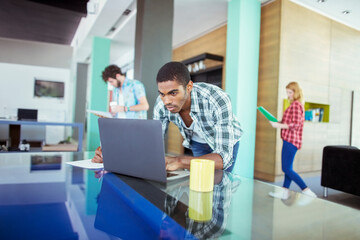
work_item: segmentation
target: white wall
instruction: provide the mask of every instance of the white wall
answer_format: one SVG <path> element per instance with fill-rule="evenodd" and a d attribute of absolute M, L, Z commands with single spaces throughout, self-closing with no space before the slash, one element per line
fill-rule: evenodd
<path fill-rule="evenodd" d="M 359 123 L 360 115 L 360 91 L 354 91 L 353 102 L 352 122 L 352 130 L 351 145 L 356 147 L 359 148 L 360 148 L 360 121 Z"/>
<path fill-rule="evenodd" d="M 70 70 L 65 68 L 60 68 L 37 66 L 4 63 L 0 63 L 0 87 L 0 116 L 2 117 L 17 116 L 17 108 L 23 108 L 38 109 L 38 121 L 65 122 L 71 122 L 72 120 L 71 116 L 72 108 L 71 104 L 73 84 L 70 80 Z M 65 83 L 65 95 L 64 99 L 34 97 L 34 78 L 45 80 L 60 81 Z M 66 138 L 64 130 L 64 127 L 54 126 L 48 126 L 46 129 L 46 143 L 56 143 Z M 3 126 L 0 136 L 0 138 L 3 138 L 4 132 Z"/>
<path fill-rule="evenodd" d="M 39 120 L 61 122 L 65 121 L 72 122 L 73 88 L 75 77 L 71 78 L 70 71 L 73 52 L 73 47 L 66 45 L 54 44 L 39 42 L 0 38 L 0 117 L 12 115 L 17 115 L 17 108 L 36 108 L 39 110 L 38 115 Z M 33 95 L 35 77 L 41 79 L 45 79 L 65 82 L 65 96 L 64 100 L 54 99 L 35 98 Z M 69 135 L 69 129 L 66 130 L 67 134 L 64 134 L 64 127 L 46 127 L 46 137 L 43 127 L 26 126 L 22 132 L 23 136 L 30 140 L 38 140 L 45 139 L 49 143 L 56 143 Z M 0 139 L 7 139 L 8 135 L 8 126 L 0 125 Z"/>
<path fill-rule="evenodd" d="M 41 66 L 61 68 L 70 68 L 72 59 L 73 49 L 72 47 L 66 45 L 54 44 L 39 42 L 19 40 L 3 38 L 0 38 L 0 62 L 4 63 L 8 63 L 28 65 Z"/>

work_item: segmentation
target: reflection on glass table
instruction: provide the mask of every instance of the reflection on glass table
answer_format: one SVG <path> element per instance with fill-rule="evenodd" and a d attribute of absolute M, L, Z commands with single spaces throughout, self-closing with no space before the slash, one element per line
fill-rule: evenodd
<path fill-rule="evenodd" d="M 98 229 L 122 239 L 161 239 L 171 235 L 171 239 L 184 239 L 187 235 L 186 230 L 176 223 L 173 219 L 166 215 L 163 211 L 166 194 L 144 180 L 109 173 L 104 175 L 102 187 L 99 199 L 97 212 L 94 226 Z M 196 239 L 190 236 L 188 239 Z"/>
<path fill-rule="evenodd" d="M 81 169 L 73 169 L 65 164 L 66 161 L 72 161 L 85 158 L 86 154 L 82 153 L 7 153 L 0 155 L 0 239 L 110 239 L 107 234 L 97 230 L 92 226 L 95 217 L 97 204 L 97 196 L 100 190 L 101 185 L 101 181 L 95 178 L 93 171 L 84 171 Z"/>
<path fill-rule="evenodd" d="M 31 155 L 31 171 L 42 170 L 60 170 L 61 168 L 62 156 L 60 155 L 49 156 L 37 155 Z"/>
<path fill-rule="evenodd" d="M 165 185 L 136 178 L 72 167 L 65 162 L 92 158 L 94 153 L 20 153 L 0 154 L 0 239 L 133 239 L 148 238 L 159 239 L 163 238 L 182 239 L 293 239 L 360 239 L 360 211 L 320 199 L 315 199 L 293 192 L 288 200 L 275 199 L 268 196 L 268 192 L 276 191 L 279 187 L 259 181 L 242 177 L 221 171 L 216 172 L 213 192 L 200 194 L 189 191 L 189 178 L 173 181 Z M 55 168 L 43 167 L 39 170 L 33 170 L 33 165 L 41 165 L 43 160 L 45 164 L 58 166 Z"/>
<path fill-rule="evenodd" d="M 167 186 L 166 191 L 169 194 L 166 199 L 166 213 L 172 217 L 190 233 L 194 235 L 197 238 L 201 239 L 218 238 L 224 234 L 227 234 L 226 229 L 227 220 L 229 213 L 229 209 L 231 202 L 231 197 L 233 193 L 235 193 L 240 183 L 240 179 L 235 177 L 233 174 L 223 171 L 216 170 L 215 173 L 214 191 L 210 192 L 203 192 L 203 193 L 190 190 L 188 184 L 181 183 Z"/>

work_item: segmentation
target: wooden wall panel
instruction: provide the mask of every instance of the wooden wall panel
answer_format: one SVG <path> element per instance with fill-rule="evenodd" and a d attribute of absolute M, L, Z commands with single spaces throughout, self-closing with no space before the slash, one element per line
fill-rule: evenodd
<path fill-rule="evenodd" d="M 225 76 L 226 68 L 225 70 L 226 60 L 226 45 L 227 25 L 218 28 L 213 31 L 190 42 L 173 50 L 173 57 L 172 57 L 174 61 L 181 61 L 201 54 L 205 52 L 211 53 L 217 55 L 224 56 L 223 69 L 223 76 L 222 74 L 223 83 L 222 88 L 225 89 Z"/>
<path fill-rule="evenodd" d="M 329 19 L 305 8 L 289 1 L 290 0 L 284 0 L 282 5 L 281 16 L 281 38 L 280 61 L 280 82 L 288 82 L 293 81 L 306 82 L 304 81 L 314 82 L 320 85 L 328 86 L 329 68 L 330 44 L 330 25 L 331 23 Z"/>
<path fill-rule="evenodd" d="M 167 151 L 168 153 L 177 154 L 184 154 L 184 148 L 182 145 L 183 139 L 178 128 L 175 124 L 171 123 L 169 124 L 168 133 L 168 140 Z"/>
<path fill-rule="evenodd" d="M 262 7 L 260 41 L 259 79 L 258 86 L 258 106 L 264 106 L 269 111 L 275 114 L 277 113 L 278 85 L 280 42 L 280 16 L 281 2 L 277 1 Z M 268 121 L 263 115 L 258 112 L 257 118 L 256 131 L 255 162 L 255 168 L 254 177 L 270 181 L 274 181 L 275 171 L 276 133 L 278 132 L 273 128 L 272 128 Z"/>
<path fill-rule="evenodd" d="M 225 59 L 226 53 L 226 44 L 227 24 L 203 36 L 177 48 L 173 50 L 173 55 L 172 59 L 175 61 L 181 61 L 193 57 L 202 53 L 207 52 L 214 54 L 224 56 Z"/>

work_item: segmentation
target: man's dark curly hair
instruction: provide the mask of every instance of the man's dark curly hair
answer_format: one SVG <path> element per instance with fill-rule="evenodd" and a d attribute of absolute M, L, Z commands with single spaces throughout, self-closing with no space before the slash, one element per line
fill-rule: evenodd
<path fill-rule="evenodd" d="M 187 85 L 191 79 L 190 74 L 187 68 L 183 63 L 179 62 L 169 62 L 162 66 L 158 72 L 156 80 L 158 82 L 156 83 L 170 81 L 175 81 L 180 84 L 184 86 L 185 89 Z"/>
<path fill-rule="evenodd" d="M 124 75 L 123 74 L 121 70 L 122 69 L 115 65 L 108 65 L 110 66 L 106 67 L 102 73 L 102 78 L 106 83 L 108 80 L 108 78 L 112 78 L 116 79 L 116 74 Z"/>

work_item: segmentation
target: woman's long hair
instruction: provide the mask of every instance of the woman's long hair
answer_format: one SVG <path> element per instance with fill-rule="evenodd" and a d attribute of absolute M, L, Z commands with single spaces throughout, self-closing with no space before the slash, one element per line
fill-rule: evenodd
<path fill-rule="evenodd" d="M 290 82 L 286 87 L 286 89 L 289 89 L 293 91 L 294 93 L 294 95 L 293 100 L 290 100 L 290 104 L 291 103 L 294 101 L 298 101 L 303 104 L 304 103 L 304 99 L 303 95 L 302 90 L 297 82 Z"/>

